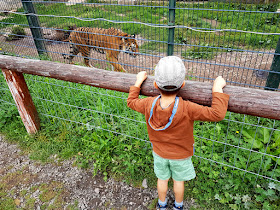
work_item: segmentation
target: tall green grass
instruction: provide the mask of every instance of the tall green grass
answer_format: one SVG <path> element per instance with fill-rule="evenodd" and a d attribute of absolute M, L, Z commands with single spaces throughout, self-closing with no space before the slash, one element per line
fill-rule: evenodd
<path fill-rule="evenodd" d="M 82 167 L 93 167 L 93 174 L 102 173 L 105 180 L 110 176 L 133 184 L 140 187 L 143 179 L 147 178 L 149 186 L 156 187 L 156 178 L 153 172 L 153 163 L 150 145 L 143 116 L 126 107 L 127 94 L 93 87 L 29 75 L 25 75 L 26 80 L 41 120 L 41 130 L 35 135 L 28 135 L 22 123 L 3 77 L 0 75 L 0 133 L 4 134 L 7 138 L 18 143 L 24 149 L 29 152 L 31 158 L 43 161 L 51 161 L 52 155 L 56 154 L 62 159 L 75 158 L 76 164 Z M 264 209 L 277 209 L 279 205 L 279 184 L 243 171 L 248 171 L 280 180 L 280 167 L 276 164 L 277 159 L 262 154 L 265 153 L 279 157 L 280 127 L 280 122 L 276 121 L 231 113 L 227 113 L 226 119 L 218 123 L 196 122 L 194 131 L 196 155 L 201 157 L 192 157 L 198 176 L 193 180 L 186 183 L 186 196 L 194 198 L 201 208 Z M 243 170 L 231 168 L 236 167 Z"/>

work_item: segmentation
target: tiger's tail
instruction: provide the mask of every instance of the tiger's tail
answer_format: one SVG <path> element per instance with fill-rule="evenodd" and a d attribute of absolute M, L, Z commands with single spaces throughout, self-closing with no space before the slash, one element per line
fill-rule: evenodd
<path fill-rule="evenodd" d="M 70 49 L 69 54 L 67 54 L 63 53 L 62 55 L 64 59 L 69 61 L 70 64 L 73 64 L 73 59 L 79 52 L 78 48 L 75 47 L 72 42 L 71 38 L 69 38 L 69 42 L 71 43 L 70 45 Z"/>

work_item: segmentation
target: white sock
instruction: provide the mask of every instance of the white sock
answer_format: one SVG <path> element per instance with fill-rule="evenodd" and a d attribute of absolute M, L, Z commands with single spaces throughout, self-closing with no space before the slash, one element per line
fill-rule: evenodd
<path fill-rule="evenodd" d="M 179 203 L 175 200 L 175 206 L 178 207 L 182 207 L 183 205 L 183 201 Z"/>
<path fill-rule="evenodd" d="M 159 199 L 158 200 L 158 204 L 164 206 L 167 204 L 167 200 L 166 197 L 164 202 Z"/>

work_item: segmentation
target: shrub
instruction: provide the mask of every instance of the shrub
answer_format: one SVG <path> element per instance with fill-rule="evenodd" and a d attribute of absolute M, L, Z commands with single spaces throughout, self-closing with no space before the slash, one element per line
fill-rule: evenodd
<path fill-rule="evenodd" d="M 23 36 L 27 34 L 26 33 L 23 27 L 19 26 L 14 26 L 12 29 L 11 34 L 8 35 L 6 39 L 7 39 L 7 41 L 19 40 L 20 39 L 25 37 Z"/>

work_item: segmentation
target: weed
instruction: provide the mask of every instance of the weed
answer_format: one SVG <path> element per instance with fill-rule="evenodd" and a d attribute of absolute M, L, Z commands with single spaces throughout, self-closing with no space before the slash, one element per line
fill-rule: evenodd
<path fill-rule="evenodd" d="M 68 205 L 66 209 L 69 210 L 77 210 L 78 208 L 78 201 L 75 201 L 75 203 L 70 205 Z"/>
<path fill-rule="evenodd" d="M 99 0 L 88 0 L 88 3 L 99 3 L 101 1 Z"/>
<path fill-rule="evenodd" d="M 43 191 L 39 196 L 39 199 L 43 202 L 48 202 L 52 200 L 56 195 L 56 193 L 52 190 L 47 190 Z"/>
<path fill-rule="evenodd" d="M 183 58 L 194 59 L 212 59 L 214 56 L 213 48 L 209 47 L 209 45 L 207 44 L 202 44 L 199 46 L 194 46 L 184 52 L 181 53 L 181 55 Z"/>
<path fill-rule="evenodd" d="M 26 34 L 23 27 L 21 26 L 14 26 L 12 29 L 11 34 L 8 35 L 6 39 L 8 41 L 18 40 L 19 39 L 24 38 L 24 34 L 25 36 Z"/>
<path fill-rule="evenodd" d="M 44 203 L 45 208 L 46 207 L 48 206 L 48 210 L 49 209 L 55 209 L 62 208 L 64 204 L 64 202 L 62 196 L 63 196 L 67 193 L 62 183 L 56 182 L 52 181 L 54 182 L 49 183 L 45 183 L 40 185 L 39 187 L 40 193 L 39 198 L 42 203 Z M 53 200 L 52 205 L 49 206 L 47 205 Z"/>
<path fill-rule="evenodd" d="M 149 204 L 148 208 L 149 210 L 153 210 L 156 209 L 157 204 L 158 200 L 159 199 L 153 199 L 151 203 Z"/>
<path fill-rule="evenodd" d="M 278 8 L 278 4 L 275 2 L 276 3 L 268 4 L 257 4 L 256 6 L 257 10 L 262 11 L 276 12 Z"/>
<path fill-rule="evenodd" d="M 8 195 L 6 185 L 4 183 L 0 182 L 0 209 L 7 209 L 11 210 L 16 209 L 16 206 L 14 200 L 9 196 Z"/>
<path fill-rule="evenodd" d="M 27 194 L 27 190 L 23 190 L 20 192 L 20 196 L 23 197 Z"/>
<path fill-rule="evenodd" d="M 39 187 L 35 185 L 36 186 L 32 186 L 31 189 L 31 191 L 32 193 L 36 191 Z"/>
<path fill-rule="evenodd" d="M 29 209 L 34 209 L 35 208 L 35 204 L 36 200 L 35 198 L 30 198 L 26 200 L 26 208 Z"/>

